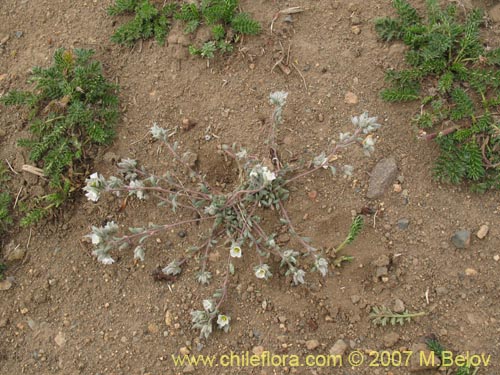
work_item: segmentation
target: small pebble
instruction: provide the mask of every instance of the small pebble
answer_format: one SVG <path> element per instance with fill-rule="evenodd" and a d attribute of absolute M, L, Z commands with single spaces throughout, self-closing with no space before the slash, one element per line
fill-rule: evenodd
<path fill-rule="evenodd" d="M 482 225 L 476 234 L 476 236 L 480 239 L 484 239 L 487 235 L 489 231 L 489 226 L 485 224 L 483 225 Z"/>
<path fill-rule="evenodd" d="M 181 238 L 187 237 L 186 236 L 186 231 L 182 230 L 178 232 L 177 235 Z"/>
<path fill-rule="evenodd" d="M 306 348 L 309 350 L 313 350 L 320 346 L 320 344 L 318 340 L 313 339 L 311 340 L 306 341 Z"/>
<path fill-rule="evenodd" d="M 359 100 L 357 95 L 352 92 L 347 92 L 345 95 L 344 101 L 347 105 L 348 104 L 354 105 L 359 103 Z"/>

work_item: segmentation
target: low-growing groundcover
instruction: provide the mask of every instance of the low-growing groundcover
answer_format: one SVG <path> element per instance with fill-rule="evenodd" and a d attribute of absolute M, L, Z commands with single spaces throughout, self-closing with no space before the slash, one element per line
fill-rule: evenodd
<path fill-rule="evenodd" d="M 159 44 L 163 45 L 174 20 L 185 23 L 184 33 L 194 33 L 200 26 L 205 25 L 211 28 L 212 40 L 204 42 L 201 46 L 192 45 L 188 48 L 191 54 L 207 58 L 213 58 L 218 50 L 222 53 L 232 51 L 234 42 L 238 41 L 241 35 L 257 35 L 261 30 L 261 25 L 247 14 L 238 10 L 240 0 L 203 0 L 199 5 L 193 2 L 185 2 L 181 4 L 177 2 L 165 2 L 159 9 L 150 0 L 116 0 L 114 5 L 108 8 L 108 15 L 115 16 L 125 14 L 133 14 L 134 18 L 118 27 L 111 38 L 113 42 L 131 47 L 139 40 L 144 40 L 154 37 Z"/>
<path fill-rule="evenodd" d="M 388 42 L 402 40 L 408 47 L 406 54 L 407 69 L 387 71 L 386 79 L 392 85 L 381 93 L 383 99 L 392 102 L 410 101 L 421 99 L 422 109 L 413 121 L 419 126 L 421 139 L 436 139 L 441 151 L 435 167 L 435 175 L 439 180 L 456 184 L 465 181 L 471 181 L 473 190 L 484 191 L 490 188 L 500 188 L 500 126 L 497 109 L 500 104 L 500 73 L 498 69 L 500 62 L 500 49 L 492 49 L 481 42 L 480 29 L 484 19 L 481 10 L 474 10 L 463 16 L 460 8 L 453 4 L 441 9 L 436 0 L 426 0 L 427 13 L 424 18 L 406 0 L 393 0 L 393 6 L 398 14 L 397 18 L 384 18 L 376 20 L 376 30 L 380 38 Z"/>
<path fill-rule="evenodd" d="M 115 84 L 109 83 L 103 76 L 100 62 L 92 60 L 93 51 L 81 49 L 70 50 L 62 49 L 55 51 L 53 65 L 47 68 L 36 67 L 32 69 L 32 74 L 29 82 L 34 83 L 33 89 L 26 91 L 12 91 L 0 99 L 4 105 L 22 105 L 28 108 L 29 129 L 32 134 L 32 138 L 19 140 L 18 144 L 29 149 L 31 160 L 43 169 L 44 175 L 49 179 L 51 191 L 46 196 L 36 198 L 37 203 L 22 207 L 28 213 L 21 221 L 21 225 L 28 225 L 38 221 L 54 207 L 59 207 L 83 180 L 91 161 L 88 155 L 89 149 L 95 145 L 109 144 L 115 135 L 114 126 L 119 117 L 117 92 L 118 88 Z"/>

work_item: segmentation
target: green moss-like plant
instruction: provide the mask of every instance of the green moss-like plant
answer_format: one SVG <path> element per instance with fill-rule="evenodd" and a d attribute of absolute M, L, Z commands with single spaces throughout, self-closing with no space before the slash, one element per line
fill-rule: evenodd
<path fill-rule="evenodd" d="M 206 25 L 212 28 L 213 39 L 198 47 L 191 45 L 189 49 L 192 54 L 207 58 L 213 58 L 218 50 L 222 53 L 232 51 L 232 43 L 239 39 L 239 35 L 255 35 L 261 32 L 261 25 L 247 14 L 238 11 L 239 0 L 202 0 L 200 4 L 184 2 L 180 4 L 176 2 L 166 3 L 159 9 L 148 0 L 116 0 L 114 5 L 108 8 L 108 14 L 113 16 L 123 14 L 133 14 L 134 18 L 118 28 L 111 38 L 113 42 L 124 45 L 133 46 L 137 40 L 144 40 L 155 37 L 159 44 L 163 45 L 172 23 L 176 20 L 185 24 L 184 33 L 193 33 L 202 25 Z M 232 30 L 234 36 L 228 37 L 228 30 Z"/>
<path fill-rule="evenodd" d="M 456 184 L 470 180 L 474 190 L 482 191 L 492 188 L 500 188 L 500 126 L 495 114 L 500 103 L 500 73 L 497 68 L 500 63 L 500 49 L 487 49 L 480 38 L 480 30 L 483 20 L 481 11 L 475 9 L 462 18 L 458 7 L 453 4 L 441 9 L 436 0 L 426 0 L 427 10 L 425 17 L 420 15 L 406 0 L 392 0 L 398 17 L 377 19 L 375 27 L 380 38 L 388 42 L 401 39 L 408 47 L 406 58 L 407 68 L 399 71 L 390 70 L 385 77 L 391 86 L 380 93 L 383 99 L 390 102 L 421 100 L 422 110 L 414 119 L 420 130 L 420 137 L 427 140 L 435 139 L 442 150 L 435 167 L 435 175 L 439 180 Z"/>
<path fill-rule="evenodd" d="M 47 68 L 34 67 L 30 81 L 35 84 L 31 91 L 12 91 L 0 99 L 0 102 L 6 105 L 23 105 L 29 108 L 29 129 L 32 134 L 32 138 L 19 140 L 18 144 L 29 149 L 31 160 L 43 169 L 45 176 L 49 178 L 52 191 L 38 200 L 46 205 L 29 212 L 22 224 L 30 224 L 40 219 L 50 208 L 59 206 L 83 179 L 90 161 L 87 155 L 88 149 L 94 145 L 109 144 L 115 135 L 114 128 L 119 116 L 119 104 L 116 85 L 108 82 L 102 74 L 102 67 L 100 63 L 91 59 L 94 51 L 79 49 L 72 50 L 58 49 L 54 55 L 53 65 Z"/>

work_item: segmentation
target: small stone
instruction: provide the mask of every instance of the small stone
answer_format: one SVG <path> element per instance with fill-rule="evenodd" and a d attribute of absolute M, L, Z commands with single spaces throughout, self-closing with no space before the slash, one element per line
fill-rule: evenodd
<path fill-rule="evenodd" d="M 187 355 L 191 354 L 190 353 L 190 350 L 186 347 L 182 347 L 179 349 L 179 353 L 184 356 Z"/>
<path fill-rule="evenodd" d="M 390 259 L 387 255 L 383 254 L 373 262 L 373 265 L 380 267 L 388 266 L 390 263 Z"/>
<path fill-rule="evenodd" d="M 345 95 L 344 101 L 347 105 L 348 104 L 354 105 L 359 103 L 359 100 L 357 95 L 352 92 L 347 92 Z"/>
<path fill-rule="evenodd" d="M 315 200 L 317 198 L 318 194 L 318 192 L 314 190 L 315 191 L 312 191 L 308 193 L 308 197 L 312 200 Z"/>
<path fill-rule="evenodd" d="M 400 193 L 402 190 L 402 185 L 398 183 L 397 184 L 393 184 L 393 191 L 396 193 Z"/>
<path fill-rule="evenodd" d="M 397 313 L 402 313 L 405 311 L 405 307 L 404 302 L 400 299 L 396 299 L 394 302 L 393 311 Z"/>
<path fill-rule="evenodd" d="M 64 334 L 61 332 L 60 332 L 55 336 L 54 340 L 56 344 L 60 347 L 62 347 L 66 342 L 66 340 Z"/>
<path fill-rule="evenodd" d="M 493 256 L 494 261 L 496 261 L 496 262 L 500 261 L 500 255 L 497 254 Z"/>
<path fill-rule="evenodd" d="M 456 248 L 463 249 L 469 247 L 470 243 L 470 235 L 471 235 L 470 231 L 466 230 L 458 230 L 451 238 L 452 242 Z"/>
<path fill-rule="evenodd" d="M 25 315 L 30 311 L 26 308 L 22 308 L 21 307 L 20 312 L 22 315 Z"/>
<path fill-rule="evenodd" d="M 476 276 L 478 273 L 478 271 L 472 268 L 467 268 L 465 271 L 466 276 L 473 277 L 471 276 Z"/>
<path fill-rule="evenodd" d="M 406 230 L 409 226 L 409 219 L 405 218 L 401 218 L 403 219 L 399 219 L 397 223 L 399 229 L 402 230 Z"/>
<path fill-rule="evenodd" d="M 357 25 L 361 24 L 361 20 L 360 20 L 359 16 L 356 15 L 352 15 L 350 19 L 352 25 Z"/>
<path fill-rule="evenodd" d="M 292 15 L 288 15 L 282 20 L 286 23 L 293 23 L 293 19 Z"/>
<path fill-rule="evenodd" d="M 340 339 L 336 341 L 334 345 L 330 348 L 329 353 L 330 354 L 335 356 L 336 355 L 342 355 L 344 354 L 348 347 L 347 343 L 344 340 Z"/>
<path fill-rule="evenodd" d="M 170 311 L 168 309 L 165 314 L 165 323 L 167 327 L 171 327 L 172 325 L 172 315 Z"/>
<path fill-rule="evenodd" d="M 187 374 L 194 373 L 195 371 L 195 367 L 192 365 L 187 365 L 185 368 L 184 366 L 183 373 Z"/>
<path fill-rule="evenodd" d="M 390 333 L 385 334 L 383 338 L 384 346 L 387 348 L 389 348 L 395 345 L 399 340 L 400 336 L 398 333 L 394 332 L 390 332 Z"/>
<path fill-rule="evenodd" d="M 157 334 L 159 331 L 159 329 L 157 325 L 153 323 L 152 323 L 148 324 L 148 325 L 147 329 L 150 334 Z"/>
<path fill-rule="evenodd" d="M 184 131 L 187 131 L 193 128 L 196 124 L 197 123 L 188 118 L 183 118 L 182 120 L 182 124 L 181 126 Z"/>
<path fill-rule="evenodd" d="M 0 291 L 6 291 L 12 288 L 12 282 L 9 280 L 7 279 L 5 280 L 0 281 Z"/>
<path fill-rule="evenodd" d="M 258 356 L 262 355 L 262 354 L 264 351 L 264 347 L 262 346 L 256 346 L 252 348 L 252 353 Z"/>
<path fill-rule="evenodd" d="M 351 297 L 351 301 L 353 304 L 357 304 L 360 300 L 362 298 L 358 295 L 352 295 Z"/>
<path fill-rule="evenodd" d="M 9 39 L 11 37 L 7 34 L 0 34 L 0 45 L 4 45 Z"/>
<path fill-rule="evenodd" d="M 319 347 L 320 345 L 319 341 L 314 339 L 306 341 L 305 345 L 308 350 L 313 350 Z"/>
<path fill-rule="evenodd" d="M 18 261 L 24 259 L 24 258 L 26 254 L 26 249 L 20 245 L 15 246 L 12 242 L 6 246 L 5 253 L 6 254 L 5 259 L 10 262 L 13 261 Z"/>
<path fill-rule="evenodd" d="M 476 234 L 476 236 L 480 239 L 484 239 L 487 235 L 489 231 L 489 226 L 485 224 L 483 225 L 482 225 Z"/>
<path fill-rule="evenodd" d="M 351 32 L 356 35 L 359 35 L 361 32 L 361 28 L 358 26 L 356 25 L 351 27 Z"/>
<path fill-rule="evenodd" d="M 376 272 L 376 277 L 379 278 L 383 277 L 388 275 L 388 271 L 387 267 L 377 267 Z"/>
<path fill-rule="evenodd" d="M 186 231 L 182 230 L 181 230 L 176 234 L 181 238 L 185 238 L 187 234 Z"/>
<path fill-rule="evenodd" d="M 396 162 L 394 158 L 387 158 L 379 161 L 372 171 L 371 173 L 367 195 L 368 199 L 373 199 L 382 197 L 385 191 L 395 179 L 398 171 Z"/>
<path fill-rule="evenodd" d="M 21 38 L 23 35 L 24 34 L 23 31 L 16 31 L 15 34 L 16 38 Z"/>
<path fill-rule="evenodd" d="M 276 242 L 279 244 L 285 244 L 289 242 L 290 240 L 291 239 L 289 234 L 288 233 L 284 233 L 279 235 L 276 237 Z"/>

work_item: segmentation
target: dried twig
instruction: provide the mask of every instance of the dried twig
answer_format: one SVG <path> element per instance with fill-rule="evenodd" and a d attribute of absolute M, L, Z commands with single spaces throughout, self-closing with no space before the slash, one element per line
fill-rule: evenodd
<path fill-rule="evenodd" d="M 40 177 L 46 177 L 42 169 L 29 165 L 23 165 L 22 167 L 22 171 L 23 171 L 36 175 Z"/>
<path fill-rule="evenodd" d="M 7 164 L 9 168 L 14 174 L 18 175 L 19 173 L 13 169 L 12 165 L 10 163 L 6 158 L 5 161 Z"/>
<path fill-rule="evenodd" d="M 281 10 L 276 13 L 273 18 L 271 22 L 270 29 L 271 33 L 273 33 L 273 29 L 274 23 L 280 16 L 281 15 L 287 15 L 299 13 L 303 12 L 304 10 L 302 7 L 298 6 L 294 7 L 292 7 Z"/>

